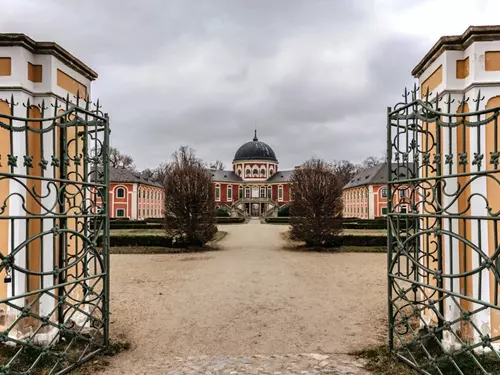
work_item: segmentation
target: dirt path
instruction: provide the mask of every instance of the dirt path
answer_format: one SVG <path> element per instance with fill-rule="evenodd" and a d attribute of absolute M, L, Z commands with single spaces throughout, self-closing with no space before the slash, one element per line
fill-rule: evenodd
<path fill-rule="evenodd" d="M 221 243 L 223 250 L 196 254 L 158 255 L 116 255 L 112 257 L 112 331 L 114 335 L 124 334 L 133 345 L 133 349 L 114 358 L 106 374 L 141 374 L 168 373 L 162 368 L 172 361 L 205 356 L 214 358 L 303 353 L 344 353 L 382 343 L 385 333 L 385 256 L 381 254 L 329 254 L 296 252 L 283 250 L 280 234 L 287 227 L 261 224 L 253 219 L 249 224 L 220 227 L 229 233 Z"/>

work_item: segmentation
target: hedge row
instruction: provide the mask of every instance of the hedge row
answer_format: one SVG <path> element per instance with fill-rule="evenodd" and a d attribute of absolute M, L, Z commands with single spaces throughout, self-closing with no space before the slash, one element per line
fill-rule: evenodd
<path fill-rule="evenodd" d="M 376 236 L 364 235 L 366 236 L 358 235 L 345 235 L 343 236 L 339 236 L 339 241 L 341 246 L 387 246 L 387 236 Z"/>
<path fill-rule="evenodd" d="M 153 229 L 162 229 L 164 228 L 164 224 L 157 223 L 151 224 L 121 224 L 113 225 L 113 223 L 110 224 L 110 229 L 113 230 L 117 230 L 138 229 L 146 229 L 144 230 Z"/>
<path fill-rule="evenodd" d="M 245 220 L 245 218 L 235 217 L 217 217 L 216 220 L 217 224 L 230 224 L 243 223 Z"/>
<path fill-rule="evenodd" d="M 268 218 L 265 218 L 266 223 L 277 224 L 288 224 L 290 220 L 290 218 L 288 217 L 272 217 Z"/>
<path fill-rule="evenodd" d="M 130 246 L 137 247 L 135 246 L 146 247 L 185 247 L 189 245 L 181 242 L 174 242 L 173 238 L 165 236 L 157 235 L 127 235 L 123 236 L 115 235 L 111 235 L 110 238 L 110 247 L 119 246 Z M 99 247 L 102 242 L 102 237 L 100 236 L 97 242 Z"/>

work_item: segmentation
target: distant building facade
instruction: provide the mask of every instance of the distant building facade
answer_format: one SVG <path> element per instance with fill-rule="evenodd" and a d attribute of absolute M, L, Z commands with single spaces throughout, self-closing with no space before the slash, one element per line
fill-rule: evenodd
<path fill-rule="evenodd" d="M 387 199 L 388 195 L 387 184 L 388 178 L 387 163 L 368 168 L 360 172 L 347 184 L 343 187 L 342 197 L 344 206 L 343 211 L 343 217 L 349 218 L 374 219 L 378 217 L 382 217 L 387 215 Z M 394 204 L 400 212 L 410 212 L 411 204 L 410 206 L 411 189 L 401 189 L 398 193 L 398 195 L 393 197 Z M 392 168 L 397 170 L 397 164 L 393 164 Z"/>
<path fill-rule="evenodd" d="M 232 216 L 276 216 L 280 207 L 289 204 L 291 199 L 290 178 L 292 174 L 292 170 L 279 171 L 279 163 L 274 151 L 270 146 L 263 142 L 259 141 L 256 132 L 253 140 L 242 145 L 235 154 L 230 171 L 216 170 L 211 171 L 215 195 L 216 207 L 228 209 Z"/>
<path fill-rule="evenodd" d="M 109 195 L 110 217 L 115 218 L 127 218 L 133 220 L 141 220 L 149 218 L 159 218 L 163 217 L 164 203 L 164 189 L 162 185 L 154 181 L 142 177 L 140 173 L 118 168 L 110 168 L 110 182 Z"/>

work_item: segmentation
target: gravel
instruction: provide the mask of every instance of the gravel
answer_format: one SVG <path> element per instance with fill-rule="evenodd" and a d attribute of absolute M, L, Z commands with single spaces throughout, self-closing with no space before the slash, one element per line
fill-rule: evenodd
<path fill-rule="evenodd" d="M 192 254 L 143 254 L 111 255 L 111 331 L 113 336 L 124 335 L 132 343 L 132 349 L 113 358 L 106 374 L 151 374 L 163 372 L 145 372 L 145 368 L 165 368 L 176 359 L 203 356 L 214 358 L 308 353 L 329 354 L 343 354 L 383 344 L 386 332 L 386 258 L 385 254 L 331 253 L 312 253 L 284 250 L 280 233 L 287 229 L 281 226 L 261 224 L 257 219 L 248 224 L 219 226 L 229 234 L 218 244 L 221 250 Z"/>

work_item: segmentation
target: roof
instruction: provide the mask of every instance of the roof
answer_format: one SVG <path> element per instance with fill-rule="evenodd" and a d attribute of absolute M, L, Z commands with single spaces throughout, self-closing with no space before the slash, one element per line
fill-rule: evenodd
<path fill-rule="evenodd" d="M 19 33 L 0 33 L 0 46 L 18 46 L 23 47 L 33 53 L 38 54 L 52 55 L 56 57 L 64 63 L 91 81 L 96 79 L 98 77 L 97 73 L 84 63 L 59 45 L 53 42 L 41 42 L 35 41 L 26 35 Z"/>
<path fill-rule="evenodd" d="M 269 161 L 278 162 L 274 151 L 270 146 L 265 143 L 258 140 L 257 135 L 257 131 L 255 131 L 255 135 L 252 141 L 246 143 L 241 146 L 237 151 L 233 160 L 233 162 L 239 161 L 250 160 L 264 160 Z"/>
<path fill-rule="evenodd" d="M 290 181 L 291 178 L 293 173 L 293 170 L 286 170 L 282 171 L 278 171 L 274 174 L 266 181 L 268 182 L 286 182 Z"/>
<path fill-rule="evenodd" d="M 491 26 L 470 26 L 462 35 L 444 36 L 440 38 L 430 50 L 416 66 L 412 71 L 412 75 L 418 78 L 444 51 L 451 50 L 455 50 L 462 51 L 469 47 L 473 43 L 479 41 L 487 41 L 500 40 L 500 25 L 495 25 Z"/>
<path fill-rule="evenodd" d="M 110 182 L 125 182 L 136 183 L 164 188 L 161 184 L 155 181 L 147 179 L 141 176 L 140 172 L 135 172 L 124 169 L 119 168 L 115 168 L 109 167 L 109 178 Z"/>
<path fill-rule="evenodd" d="M 213 170 L 209 171 L 211 172 L 212 180 L 219 182 L 241 182 L 242 178 L 234 173 L 234 171 Z"/>
<path fill-rule="evenodd" d="M 388 184 L 387 162 L 379 165 L 369 168 L 363 170 L 353 177 L 353 178 L 349 183 L 345 185 L 343 189 L 351 188 L 359 186 L 378 184 Z M 395 172 L 399 168 L 400 172 L 398 177 L 406 177 L 408 170 L 406 167 L 396 163 L 392 163 L 391 166 L 392 171 Z M 414 163 L 409 163 L 410 170 L 414 168 Z"/>

